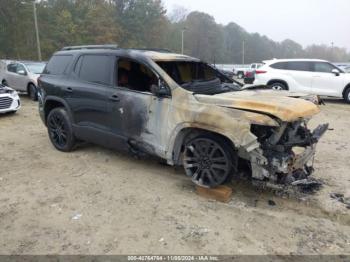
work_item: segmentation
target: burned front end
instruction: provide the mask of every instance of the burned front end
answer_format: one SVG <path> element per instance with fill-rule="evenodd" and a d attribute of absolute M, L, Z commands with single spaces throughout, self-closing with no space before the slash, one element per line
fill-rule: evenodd
<path fill-rule="evenodd" d="M 250 154 L 250 161 L 252 173 L 252 177 L 255 182 L 271 187 L 291 185 L 292 186 L 302 186 L 306 187 L 319 184 L 316 180 L 308 178 L 313 171 L 313 165 L 316 146 L 319 140 L 328 128 L 328 124 L 319 125 L 314 131 L 310 131 L 307 126 L 307 120 L 303 119 L 293 122 L 282 122 L 278 127 L 274 127 L 255 125 L 251 125 L 251 132 L 257 137 L 260 147 L 253 150 Z"/>

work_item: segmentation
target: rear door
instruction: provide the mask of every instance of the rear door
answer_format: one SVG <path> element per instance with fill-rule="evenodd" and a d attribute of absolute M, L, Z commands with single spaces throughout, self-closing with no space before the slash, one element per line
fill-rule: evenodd
<path fill-rule="evenodd" d="M 287 63 L 287 69 L 285 72 L 285 74 L 291 77 L 294 81 L 294 83 L 288 83 L 289 85 L 293 84 L 293 91 L 297 91 L 309 93 L 311 92 L 312 80 L 312 66 L 311 62 L 305 61 L 291 61 Z"/>
<path fill-rule="evenodd" d="M 113 68 L 112 57 L 108 55 L 96 54 L 84 54 L 77 58 L 75 66 L 69 84 L 63 88 L 64 96 L 70 107 L 73 115 L 76 126 L 81 128 L 85 128 L 85 131 L 91 131 L 91 135 L 95 136 L 97 132 L 101 133 L 110 131 L 109 117 L 107 110 L 107 91 L 112 88 L 112 72 Z"/>
<path fill-rule="evenodd" d="M 312 92 L 315 94 L 329 96 L 341 96 L 345 85 L 343 79 L 342 75 L 341 73 L 337 75 L 331 72 L 334 69 L 338 69 L 333 65 L 329 63 L 325 62 L 313 62 L 313 67 L 312 88 Z"/>

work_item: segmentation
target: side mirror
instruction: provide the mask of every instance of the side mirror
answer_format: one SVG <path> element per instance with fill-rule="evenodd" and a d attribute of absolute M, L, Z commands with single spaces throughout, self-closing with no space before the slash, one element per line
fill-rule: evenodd
<path fill-rule="evenodd" d="M 340 71 L 337 69 L 332 69 L 332 71 L 331 71 L 334 75 L 339 76 L 340 75 Z"/>
<path fill-rule="evenodd" d="M 169 90 L 166 84 L 163 80 L 159 79 L 158 81 L 158 85 L 153 84 L 152 86 L 151 84 L 151 91 L 155 96 L 162 97 L 167 97 L 171 94 L 169 94 Z"/>
<path fill-rule="evenodd" d="M 26 75 L 27 75 L 26 71 L 24 70 L 21 70 L 17 71 L 17 74 L 25 76 Z"/>

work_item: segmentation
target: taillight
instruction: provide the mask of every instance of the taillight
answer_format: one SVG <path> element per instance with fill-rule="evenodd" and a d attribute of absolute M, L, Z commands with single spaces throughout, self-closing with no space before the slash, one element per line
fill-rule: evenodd
<path fill-rule="evenodd" d="M 261 70 L 256 70 L 255 73 L 258 74 L 262 74 L 267 73 L 267 71 Z"/>
<path fill-rule="evenodd" d="M 253 72 L 246 72 L 245 75 L 245 77 L 252 77 L 253 76 Z"/>

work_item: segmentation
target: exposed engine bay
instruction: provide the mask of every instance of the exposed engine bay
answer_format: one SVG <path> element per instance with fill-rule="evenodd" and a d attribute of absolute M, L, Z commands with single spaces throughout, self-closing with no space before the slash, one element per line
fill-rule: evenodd
<path fill-rule="evenodd" d="M 283 186 L 288 185 L 304 187 L 316 186 L 320 184 L 317 180 L 307 178 L 313 173 L 313 162 L 315 153 L 316 145 L 321 137 L 328 128 L 328 124 L 319 125 L 312 133 L 308 128 L 306 120 L 301 120 L 291 123 L 283 122 L 280 127 L 275 128 L 256 125 L 252 125 L 251 130 L 254 135 L 256 135 L 261 146 L 250 153 L 252 177 L 253 179 L 261 182 L 265 182 L 266 186 L 270 186 L 279 185 Z"/>

